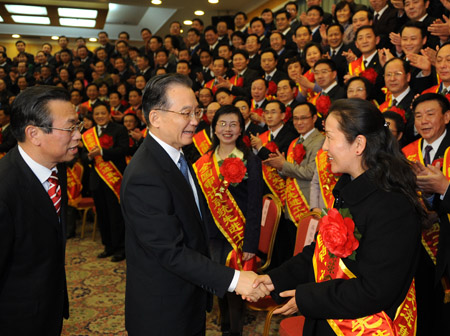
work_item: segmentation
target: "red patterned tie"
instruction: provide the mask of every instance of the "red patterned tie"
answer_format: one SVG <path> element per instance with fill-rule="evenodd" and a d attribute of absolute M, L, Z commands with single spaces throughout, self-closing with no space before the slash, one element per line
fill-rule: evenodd
<path fill-rule="evenodd" d="M 55 171 L 53 171 L 51 175 L 48 179 L 49 185 L 48 194 L 50 197 L 54 205 L 56 212 L 59 216 L 60 212 L 61 206 L 61 191 L 59 183 L 58 178 Z"/>

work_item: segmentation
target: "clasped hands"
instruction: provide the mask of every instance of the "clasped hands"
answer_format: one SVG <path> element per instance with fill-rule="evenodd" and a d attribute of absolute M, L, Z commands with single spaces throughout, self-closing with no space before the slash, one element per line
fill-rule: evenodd
<path fill-rule="evenodd" d="M 239 280 L 235 290 L 237 294 L 241 295 L 243 299 L 252 302 L 256 302 L 263 297 L 270 294 L 275 288 L 270 277 L 267 275 L 257 275 L 256 273 L 249 271 L 241 271 Z M 295 290 L 290 290 L 279 293 L 280 297 L 290 298 L 288 302 L 273 312 L 275 314 L 290 315 L 298 312 L 295 296 Z"/>

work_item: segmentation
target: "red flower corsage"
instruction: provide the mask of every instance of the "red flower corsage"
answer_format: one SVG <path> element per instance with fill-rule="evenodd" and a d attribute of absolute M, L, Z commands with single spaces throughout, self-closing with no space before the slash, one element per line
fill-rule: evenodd
<path fill-rule="evenodd" d="M 292 116 L 291 107 L 288 106 L 287 108 L 286 106 L 285 117 L 283 120 L 284 124 L 285 123 L 290 120 Z"/>
<path fill-rule="evenodd" d="M 433 167 L 434 166 L 437 166 L 438 162 L 440 167 L 442 170 L 443 164 L 443 157 L 441 157 L 436 159 L 432 162 Z"/>
<path fill-rule="evenodd" d="M 301 164 L 306 154 L 305 148 L 304 148 L 303 144 L 296 144 L 294 147 L 293 152 L 294 156 L 294 160 L 297 164 Z"/>
<path fill-rule="evenodd" d="M 104 149 L 108 149 L 112 147 L 114 142 L 113 141 L 113 137 L 107 134 L 102 134 L 100 138 L 99 139 L 100 144 L 103 150 Z"/>
<path fill-rule="evenodd" d="M 378 76 L 377 72 L 372 68 L 367 68 L 367 69 L 361 72 L 359 76 L 365 78 L 375 86 L 376 80 Z"/>
<path fill-rule="evenodd" d="M 251 142 L 250 138 L 246 135 L 243 136 L 243 141 L 247 147 L 251 148 Z"/>
<path fill-rule="evenodd" d="M 316 101 L 316 108 L 317 110 L 321 115 L 324 119 L 326 117 L 329 111 L 329 109 L 331 105 L 331 101 L 329 96 L 327 95 L 323 95 L 321 94 Z"/>
<path fill-rule="evenodd" d="M 342 209 L 338 210 L 333 208 L 327 211 L 323 209 L 324 216 L 320 219 L 319 226 L 319 231 L 321 234 L 325 245 L 329 252 L 335 256 L 342 258 L 348 257 L 353 260 L 355 260 L 356 254 L 356 250 L 359 246 L 359 241 L 361 235 L 356 228 L 355 224 L 349 211 L 349 209 Z"/>
<path fill-rule="evenodd" d="M 405 124 L 406 122 L 406 114 L 405 110 L 402 109 L 396 106 L 392 106 L 388 111 L 391 111 L 396 113 L 400 115 L 402 118 L 404 122 Z"/>
<path fill-rule="evenodd" d="M 277 84 L 273 81 L 269 81 L 268 86 L 268 90 L 267 95 L 276 95 L 277 89 Z"/>
<path fill-rule="evenodd" d="M 219 170 L 220 174 L 219 176 L 223 181 L 223 185 L 226 189 L 229 183 L 234 187 L 248 177 L 246 165 L 246 161 L 232 155 L 231 156 L 219 162 Z"/>
<path fill-rule="evenodd" d="M 267 149 L 273 153 L 276 153 L 278 149 L 278 148 L 275 142 L 273 141 L 269 141 L 271 142 L 268 142 L 265 146 Z"/>

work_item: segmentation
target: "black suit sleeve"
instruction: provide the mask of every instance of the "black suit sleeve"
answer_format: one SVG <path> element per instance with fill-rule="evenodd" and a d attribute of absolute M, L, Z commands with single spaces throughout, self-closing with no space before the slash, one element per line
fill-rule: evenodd
<path fill-rule="evenodd" d="M 112 161 L 118 159 L 124 158 L 127 153 L 129 145 L 128 134 L 126 129 L 124 126 L 115 124 L 117 128 L 112 135 L 114 139 L 114 146 L 108 149 L 103 149 L 103 159 L 106 161 Z"/>

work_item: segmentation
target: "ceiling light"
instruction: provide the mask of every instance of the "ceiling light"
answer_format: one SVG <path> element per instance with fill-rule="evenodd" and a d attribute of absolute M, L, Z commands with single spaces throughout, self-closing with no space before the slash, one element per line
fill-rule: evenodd
<path fill-rule="evenodd" d="M 220 1 L 218 0 L 208 0 L 209 3 L 214 4 L 216 4 Z"/>
<path fill-rule="evenodd" d="M 65 17 L 82 18 L 93 19 L 97 18 L 98 12 L 97 10 L 80 9 L 74 8 L 58 8 L 58 13 L 60 17 Z"/>
<path fill-rule="evenodd" d="M 46 7 L 38 6 L 20 5 L 16 5 L 6 4 L 5 6 L 7 10 L 9 13 L 20 14 L 41 15 L 47 15 L 47 11 Z"/>
<path fill-rule="evenodd" d="M 19 23 L 38 24 L 43 24 L 48 25 L 50 24 L 50 20 L 48 17 L 34 16 L 26 16 L 16 15 L 12 15 L 11 18 L 12 18 L 14 22 Z"/>
<path fill-rule="evenodd" d="M 97 42 L 97 38 L 89 38 L 89 41 L 92 42 Z"/>
<path fill-rule="evenodd" d="M 183 23 L 185 25 L 192 25 L 193 22 L 190 20 L 184 20 Z"/>
<path fill-rule="evenodd" d="M 180 33 L 183 33 L 185 31 L 182 29 L 180 29 Z"/>
<path fill-rule="evenodd" d="M 163 3 L 162 2 L 161 0 L 152 0 L 151 3 L 155 5 L 159 5 Z"/>
<path fill-rule="evenodd" d="M 91 27 L 89 28 L 95 27 L 96 23 L 96 21 L 95 20 L 77 19 L 65 18 L 61 18 L 59 19 L 60 25 L 65 26 L 85 27 Z"/>
<path fill-rule="evenodd" d="M 59 36 L 52 36 L 51 39 L 54 40 L 59 40 Z"/>
<path fill-rule="evenodd" d="M 200 10 L 197 10 L 193 13 L 197 16 L 201 16 L 205 14 L 204 11 Z"/>
<path fill-rule="evenodd" d="M 19 38 L 22 37 L 18 34 L 14 34 L 13 33 L 12 38 Z"/>

